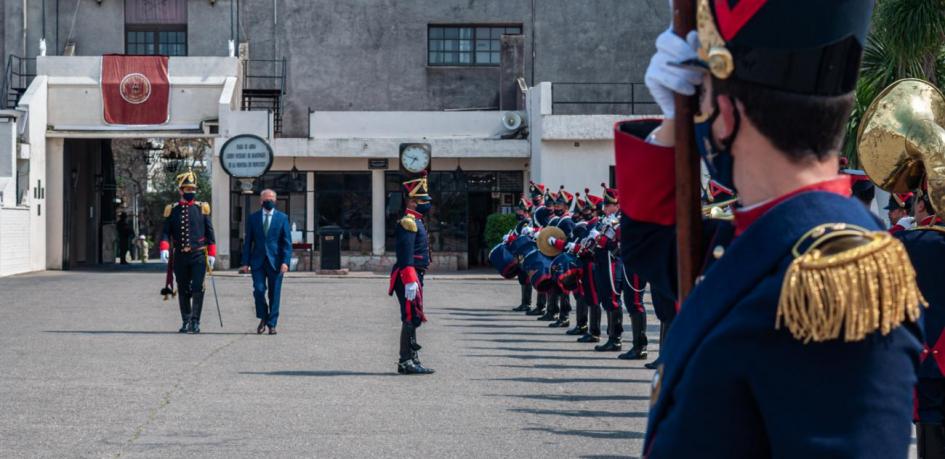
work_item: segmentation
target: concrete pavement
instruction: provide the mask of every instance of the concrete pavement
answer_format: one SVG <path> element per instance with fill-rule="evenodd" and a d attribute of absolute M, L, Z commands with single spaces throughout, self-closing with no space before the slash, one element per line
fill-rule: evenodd
<path fill-rule="evenodd" d="M 212 297 L 208 292 L 200 336 L 180 336 L 176 301 L 162 302 L 158 294 L 163 278 L 155 272 L 54 272 L 0 279 L 2 307 L 12 319 L 0 339 L 0 457 L 313 457 L 639 457 L 645 428 L 651 372 L 642 368 L 642 362 L 621 362 L 612 354 L 598 354 L 559 331 L 510 310 L 517 302 L 517 283 L 465 278 L 430 280 L 425 294 L 430 322 L 419 330 L 423 362 L 438 371 L 430 377 L 406 377 L 395 374 L 399 328 L 396 301 L 386 295 L 387 280 L 373 277 L 291 277 L 285 283 L 279 335 L 256 335 L 249 279 L 231 276 L 217 278 L 225 328 L 219 328 Z M 657 322 L 650 316 L 651 358 L 655 357 Z"/>

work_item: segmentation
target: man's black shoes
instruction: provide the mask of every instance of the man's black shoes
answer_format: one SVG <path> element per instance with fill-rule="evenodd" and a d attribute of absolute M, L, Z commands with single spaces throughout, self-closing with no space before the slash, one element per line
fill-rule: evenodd
<path fill-rule="evenodd" d="M 200 325 L 198 321 L 191 321 L 190 332 L 193 334 L 199 334 L 200 332 Z"/>
<path fill-rule="evenodd" d="M 181 333 L 185 333 L 189 332 L 190 328 L 190 325 L 189 321 L 184 321 L 181 327 L 178 332 Z"/>
<path fill-rule="evenodd" d="M 571 323 L 567 320 L 557 320 L 548 325 L 551 328 L 567 328 L 570 324 Z"/>
<path fill-rule="evenodd" d="M 433 374 L 435 371 L 432 369 L 424 367 L 417 362 L 416 363 L 413 359 L 398 363 L 398 373 L 408 375 L 414 375 Z"/>
<path fill-rule="evenodd" d="M 595 346 L 594 350 L 600 352 L 614 352 L 622 350 L 622 344 L 620 340 L 609 339 L 606 343 L 601 345 Z"/>
<path fill-rule="evenodd" d="M 512 309 L 512 311 L 517 312 L 525 312 L 530 310 L 530 309 L 529 305 L 525 304 L 524 304 Z"/>
<path fill-rule="evenodd" d="M 599 336 L 594 335 L 590 334 L 585 334 L 576 340 L 578 341 L 576 342 L 583 343 L 595 343 L 600 342 L 600 340 Z"/>
<path fill-rule="evenodd" d="M 569 330 L 565 333 L 568 335 L 575 336 L 583 335 L 587 333 L 587 327 L 579 327 L 577 326 Z"/>
<path fill-rule="evenodd" d="M 536 306 L 536 308 L 528 310 L 526 314 L 526 315 L 531 316 L 539 316 L 545 314 L 545 312 L 544 308 L 537 308 Z"/>
<path fill-rule="evenodd" d="M 645 347 L 637 346 L 633 346 L 628 352 L 618 355 L 618 358 L 622 360 L 647 360 L 647 351 Z"/>

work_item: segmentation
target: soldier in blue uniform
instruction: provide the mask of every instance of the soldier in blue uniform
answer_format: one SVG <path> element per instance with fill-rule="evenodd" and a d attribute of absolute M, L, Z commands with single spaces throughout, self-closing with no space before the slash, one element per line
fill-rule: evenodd
<path fill-rule="evenodd" d="M 589 318 L 591 307 L 596 307 L 596 298 L 593 291 L 587 284 L 587 280 L 592 278 L 591 273 L 593 269 L 593 254 L 582 245 L 589 235 L 590 230 L 596 225 L 595 207 L 591 204 L 591 197 L 586 188 L 584 198 L 576 192 L 574 217 L 580 220 L 576 225 L 574 232 L 574 242 L 569 245 L 568 250 L 577 257 L 581 267 L 581 277 L 579 288 L 575 293 L 575 308 L 576 322 L 575 326 L 567 331 L 566 335 L 577 336 L 582 336 L 588 333 Z"/>
<path fill-rule="evenodd" d="M 430 263 L 430 246 L 428 234 L 423 223 L 423 217 L 431 208 L 431 199 L 428 193 L 427 179 L 425 173 L 422 177 L 404 182 L 402 192 L 404 196 L 405 214 L 399 221 L 395 229 L 396 249 L 396 262 L 393 267 L 390 277 L 389 295 L 396 294 L 400 307 L 402 327 L 400 337 L 400 355 L 397 369 L 400 374 L 432 374 L 434 370 L 423 366 L 418 357 L 418 352 L 421 348 L 417 341 L 416 331 L 426 320 L 423 308 L 423 280 L 424 274 Z"/>
<path fill-rule="evenodd" d="M 590 229 L 588 236 L 579 243 L 579 252 L 585 263 L 585 268 L 582 278 L 582 289 L 588 310 L 588 322 L 583 334 L 576 341 L 582 343 L 596 343 L 600 341 L 602 312 L 596 279 L 598 272 L 601 268 L 597 263 L 596 251 L 597 243 L 594 235 L 600 224 L 600 220 L 603 215 L 603 198 L 589 193 L 590 189 L 585 189 L 585 195 L 587 199 L 589 209 L 593 209 L 593 213 L 587 221 L 587 225 Z"/>
<path fill-rule="evenodd" d="M 942 263 L 945 258 L 945 223 L 933 214 L 931 202 L 927 193 L 921 192 L 915 202 L 915 218 L 919 223 L 911 229 L 899 231 L 894 235 L 903 243 L 916 270 L 918 285 L 929 304 L 923 315 L 923 327 L 925 342 L 920 358 L 916 395 L 917 401 L 917 446 L 920 459 L 945 459 L 945 370 L 945 285 L 942 275 Z"/>
<path fill-rule="evenodd" d="M 704 221 L 703 241 L 707 250 L 702 279 L 681 305 L 653 379 L 651 405 L 642 454 L 648 458 L 737 457 L 820 457 L 907 458 L 910 442 L 915 370 L 921 348 L 917 323 L 923 303 L 904 247 L 857 201 L 850 198 L 850 178 L 838 176 L 838 155 L 849 115 L 873 4 L 871 0 L 814 0 L 720 1 L 698 0 L 698 50 L 670 31 L 660 35 L 645 81 L 667 119 L 622 122 L 615 127 L 616 177 L 621 196 L 623 257 L 655 290 L 676 296 L 676 254 L 673 93 L 699 94 L 701 101 L 694 135 L 713 179 L 732 189 L 740 199 L 733 221 Z"/>
<path fill-rule="evenodd" d="M 529 193 L 532 206 L 532 211 L 531 226 L 529 232 L 534 235 L 543 225 L 538 222 L 538 218 L 539 210 L 543 208 L 546 189 L 544 184 L 532 182 L 530 180 L 529 189 Z M 532 309 L 526 310 L 526 315 L 533 316 L 540 316 L 544 315 L 547 302 L 547 294 L 544 292 L 536 292 L 536 306 Z M 549 212 L 547 208 L 540 212 Z"/>
<path fill-rule="evenodd" d="M 180 198 L 179 202 L 166 205 L 164 212 L 165 219 L 162 230 L 159 245 L 161 260 L 166 263 L 172 263 L 172 268 L 179 288 L 178 297 L 182 323 L 179 333 L 200 333 L 200 322 L 205 290 L 204 283 L 207 270 L 214 265 L 216 250 L 215 237 L 210 214 L 210 207 L 208 203 L 195 200 L 197 188 L 196 176 L 191 170 L 177 176 Z M 173 254 L 170 252 L 173 244 Z"/>
<path fill-rule="evenodd" d="M 574 195 L 566 190 L 561 186 L 558 192 L 552 195 L 554 215 L 548 225 L 563 230 L 565 237 L 564 241 L 551 237 L 548 242 L 562 252 L 572 238 L 575 225 L 570 213 L 570 209 L 573 203 Z M 548 308 L 546 314 L 538 318 L 552 322 L 548 326 L 552 328 L 566 328 L 570 326 L 569 318 L 571 309 L 570 293 L 564 292 L 556 284 L 548 293 Z"/>
<path fill-rule="evenodd" d="M 607 316 L 607 328 L 608 340 L 603 344 L 595 346 L 594 350 L 598 352 L 613 352 L 622 350 L 623 314 L 621 303 L 626 277 L 624 270 L 624 264 L 619 255 L 619 204 L 614 191 L 613 195 L 605 193 L 601 220 L 596 230 L 592 232 L 595 242 L 595 283 L 600 303 L 600 307 Z"/>
<path fill-rule="evenodd" d="M 531 237 L 532 233 L 531 218 L 532 200 L 522 196 L 515 208 L 515 213 L 518 221 L 512 234 L 506 237 L 505 242 L 510 243 L 519 237 Z M 517 279 L 520 285 L 521 295 L 520 305 L 512 310 L 516 312 L 527 312 L 531 308 L 532 286 L 528 281 L 528 277 L 527 273 L 524 269 L 520 269 Z"/>

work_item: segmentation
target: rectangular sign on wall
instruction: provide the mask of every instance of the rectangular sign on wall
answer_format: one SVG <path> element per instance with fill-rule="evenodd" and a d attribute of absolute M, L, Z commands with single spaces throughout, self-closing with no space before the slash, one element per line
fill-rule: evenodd
<path fill-rule="evenodd" d="M 104 55 L 102 59 L 101 83 L 104 113 L 104 121 L 108 124 L 131 125 L 152 125 L 167 123 L 169 116 L 169 93 L 168 56 Z"/>

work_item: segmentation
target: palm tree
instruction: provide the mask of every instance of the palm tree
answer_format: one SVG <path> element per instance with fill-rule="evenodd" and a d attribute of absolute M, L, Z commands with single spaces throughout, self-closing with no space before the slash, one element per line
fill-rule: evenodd
<path fill-rule="evenodd" d="M 855 138 L 861 115 L 878 94 L 888 85 L 901 78 L 918 78 L 926 80 L 942 89 L 945 84 L 945 0 L 879 0 L 874 11 L 872 29 L 864 52 L 860 78 L 857 85 L 854 109 L 848 126 L 843 154 L 849 158 L 851 165 L 857 165 Z"/>

